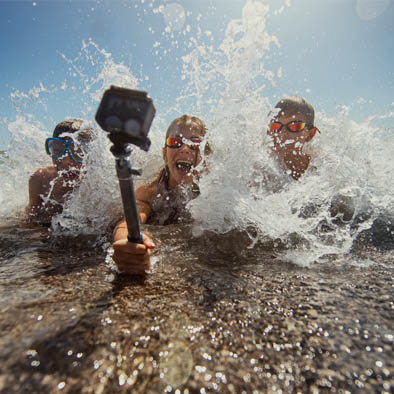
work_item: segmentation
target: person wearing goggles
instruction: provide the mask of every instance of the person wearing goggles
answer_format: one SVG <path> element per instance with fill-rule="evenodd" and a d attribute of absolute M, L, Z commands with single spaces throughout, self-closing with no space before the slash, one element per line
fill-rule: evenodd
<path fill-rule="evenodd" d="M 290 173 L 293 179 L 299 179 L 305 172 L 308 168 L 312 157 L 303 150 L 305 144 L 313 139 L 318 130 L 314 123 L 314 107 L 303 98 L 298 96 L 291 96 L 282 99 L 274 107 L 279 109 L 276 116 L 272 118 L 268 127 L 267 133 L 272 139 L 272 144 L 271 149 L 274 156 Z"/>
<path fill-rule="evenodd" d="M 136 198 L 139 217 L 141 224 L 147 223 L 164 225 L 176 223 L 187 219 L 186 203 L 199 194 L 198 186 L 194 182 L 195 177 L 199 177 L 199 169 L 205 155 L 210 154 L 210 148 L 205 141 L 206 129 L 204 124 L 198 117 L 184 115 L 172 121 L 168 128 L 162 153 L 164 163 L 164 167 L 152 182 L 141 186 L 136 189 Z M 119 270 L 126 273 L 143 274 L 149 267 L 150 249 L 154 249 L 156 244 L 143 232 L 143 244 L 130 243 L 127 238 L 128 234 L 125 220 L 122 220 L 116 227 L 113 234 L 113 247 L 114 251 L 113 258 Z"/>
<path fill-rule="evenodd" d="M 60 138 L 56 138 L 52 137 L 46 139 L 45 144 L 45 148 L 48 155 L 52 157 L 53 160 L 58 161 L 62 160 L 68 154 L 73 163 L 82 164 L 85 152 L 83 148 L 83 144 L 79 142 L 75 143 L 72 138 L 68 137 Z"/>
<path fill-rule="evenodd" d="M 319 130 L 314 124 L 314 107 L 303 98 L 298 96 L 291 96 L 283 99 L 278 102 L 275 107 L 279 109 L 278 113 L 271 121 L 268 127 L 267 133 L 272 139 L 272 144 L 271 149 L 273 154 L 290 174 L 293 179 L 298 180 L 311 166 L 310 164 L 312 159 L 310 155 L 304 151 L 305 145 L 313 139 Z M 354 218 L 355 212 L 355 204 L 351 196 L 338 193 L 333 196 L 330 206 L 330 214 L 333 219 L 334 224 L 348 223 Z M 306 209 L 302 215 L 307 215 L 307 209 Z"/>
<path fill-rule="evenodd" d="M 87 146 L 92 138 L 92 130 L 88 128 L 82 129 L 82 120 L 76 119 L 70 119 L 59 123 L 54 129 L 52 137 L 46 139 L 45 144 L 45 151 L 52 159 L 53 166 L 37 169 L 33 175 L 29 178 L 29 201 L 26 211 L 28 215 L 29 221 L 44 224 L 50 224 L 52 216 L 62 211 L 64 201 L 67 196 L 79 183 L 83 159 L 86 153 Z"/>

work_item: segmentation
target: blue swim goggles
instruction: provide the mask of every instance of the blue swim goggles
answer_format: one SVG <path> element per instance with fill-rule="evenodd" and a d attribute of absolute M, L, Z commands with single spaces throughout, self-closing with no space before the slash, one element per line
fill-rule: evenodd
<path fill-rule="evenodd" d="M 73 161 L 81 165 L 83 160 L 85 153 L 80 147 L 75 147 L 73 140 L 66 140 L 64 139 L 51 137 L 46 139 L 45 144 L 46 153 L 51 156 L 55 161 L 63 157 L 67 152 Z"/>

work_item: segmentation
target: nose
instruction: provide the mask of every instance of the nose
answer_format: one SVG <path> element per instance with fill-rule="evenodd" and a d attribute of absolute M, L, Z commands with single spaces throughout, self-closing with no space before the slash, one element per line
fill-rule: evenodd
<path fill-rule="evenodd" d="M 194 151 L 190 148 L 192 147 L 186 142 L 184 142 L 180 148 L 179 150 L 181 151 L 183 150 L 187 150 Z"/>

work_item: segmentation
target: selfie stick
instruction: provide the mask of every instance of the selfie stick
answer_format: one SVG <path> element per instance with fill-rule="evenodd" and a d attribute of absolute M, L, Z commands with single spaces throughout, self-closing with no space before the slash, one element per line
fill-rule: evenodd
<path fill-rule="evenodd" d="M 138 243 L 142 243 L 142 237 L 140 229 L 132 175 L 142 175 L 142 170 L 132 168 L 129 158 L 132 150 L 130 144 L 138 146 L 143 150 L 148 151 L 150 146 L 150 141 L 147 137 L 155 112 L 152 100 L 148 97 L 146 92 L 111 86 L 104 94 L 97 111 L 95 119 L 102 129 L 109 133 L 108 137 L 114 145 L 110 149 L 115 158 L 116 164 L 116 169 L 119 182 L 125 217 L 128 230 L 128 238 L 129 242 Z"/>
<path fill-rule="evenodd" d="M 117 174 L 119 182 L 124 212 L 128 230 L 128 238 L 129 242 L 142 243 L 142 237 L 140 230 L 133 183 L 133 175 L 140 175 L 142 174 L 141 170 L 132 168 L 129 158 L 131 151 L 130 147 L 126 145 L 122 147 L 113 145 L 111 151 L 115 157 Z"/>

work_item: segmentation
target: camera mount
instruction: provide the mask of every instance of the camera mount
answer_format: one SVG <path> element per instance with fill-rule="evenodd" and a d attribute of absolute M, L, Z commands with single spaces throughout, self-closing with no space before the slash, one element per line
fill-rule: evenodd
<path fill-rule="evenodd" d="M 132 168 L 129 157 L 132 150 L 130 144 L 135 145 L 148 152 L 150 145 L 150 141 L 147 136 L 153 119 L 155 114 L 155 110 L 152 100 L 148 97 L 146 92 L 111 86 L 111 88 L 105 91 L 95 117 L 96 121 L 104 131 L 109 133 L 108 137 L 113 144 L 110 149 L 115 158 L 116 164 L 116 168 L 128 231 L 128 238 L 129 242 L 142 243 L 142 236 L 140 232 L 139 222 L 133 183 L 132 175 L 141 175 L 143 171 Z"/>

